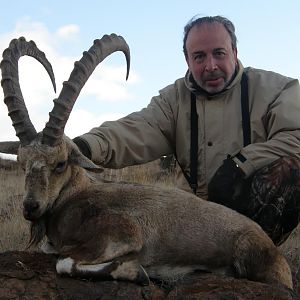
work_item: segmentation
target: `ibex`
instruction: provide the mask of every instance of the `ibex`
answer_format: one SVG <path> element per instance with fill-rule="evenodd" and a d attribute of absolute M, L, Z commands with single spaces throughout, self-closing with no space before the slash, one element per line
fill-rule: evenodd
<path fill-rule="evenodd" d="M 124 53 L 127 61 L 127 77 L 130 64 L 130 54 L 128 45 L 121 36 L 112 34 L 95 41 L 93 46 L 75 64 L 69 80 L 65 82 L 50 114 L 49 120 L 42 131 L 38 134 L 29 118 L 19 84 L 18 73 L 18 59 L 24 55 L 29 55 L 40 61 L 48 72 L 55 88 L 55 82 L 52 67 L 45 56 L 32 41 L 28 42 L 23 38 L 13 40 L 3 54 L 1 65 L 4 100 L 20 143 L 17 159 L 25 171 L 25 192 L 23 206 L 24 217 L 31 222 L 31 244 L 37 244 L 46 236 L 50 246 L 59 256 L 56 266 L 57 273 L 72 276 L 105 279 L 127 280 L 145 284 L 149 284 L 149 279 L 170 280 L 197 270 L 204 270 L 267 283 L 280 283 L 292 289 L 292 281 L 290 269 L 286 261 L 259 225 L 236 212 L 220 205 L 203 200 L 190 193 L 172 188 L 165 188 L 128 183 L 96 181 L 89 172 L 102 172 L 101 168 L 83 156 L 73 141 L 64 135 L 64 129 L 73 106 L 82 88 L 97 65 L 109 55 L 119 50 Z"/>

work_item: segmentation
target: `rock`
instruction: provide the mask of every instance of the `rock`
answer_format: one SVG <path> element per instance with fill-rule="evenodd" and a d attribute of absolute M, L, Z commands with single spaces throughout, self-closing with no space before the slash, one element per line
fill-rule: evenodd
<path fill-rule="evenodd" d="M 56 257 L 37 252 L 27 252 L 13 251 L 9 252 L 0 253 L 0 300 L 13 299 L 26 299 L 30 300 L 39 299 L 85 300 L 108 299 L 137 299 L 152 300 L 167 299 L 191 299 L 220 300 L 275 299 L 279 300 L 300 299 L 299 295 L 292 291 L 282 286 L 274 286 L 240 279 L 228 278 L 206 273 L 193 274 L 172 284 L 168 283 L 152 283 L 148 286 L 143 287 L 130 282 L 106 281 L 95 281 L 78 279 L 58 276 L 55 270 Z"/>

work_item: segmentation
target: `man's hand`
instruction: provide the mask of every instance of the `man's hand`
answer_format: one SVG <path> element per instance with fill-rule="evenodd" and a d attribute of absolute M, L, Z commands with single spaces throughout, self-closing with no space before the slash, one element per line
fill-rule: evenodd
<path fill-rule="evenodd" d="M 230 207 L 234 209 L 241 195 L 244 181 L 245 174 L 232 159 L 233 158 L 229 157 L 223 161 L 223 163 L 216 172 L 208 185 L 208 200 L 214 202 Z"/>

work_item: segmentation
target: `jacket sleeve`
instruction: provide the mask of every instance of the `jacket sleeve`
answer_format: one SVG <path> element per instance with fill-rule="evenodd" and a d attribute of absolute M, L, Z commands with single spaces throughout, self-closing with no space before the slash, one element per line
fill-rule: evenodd
<path fill-rule="evenodd" d="M 89 144 L 91 154 L 91 158 L 94 162 L 110 168 L 120 168 L 131 165 L 145 163 L 160 158 L 161 156 L 169 154 L 173 152 L 172 146 L 174 137 L 174 113 L 170 103 L 175 101 L 172 96 L 166 98 L 164 92 L 164 96 L 160 95 L 152 98 L 150 104 L 139 112 L 135 112 L 125 117 L 115 121 L 104 122 L 100 127 L 94 128 L 88 133 L 79 137 Z"/>
<path fill-rule="evenodd" d="M 298 80 L 292 80 L 286 85 L 273 102 L 271 102 L 263 119 L 267 140 L 264 142 L 254 143 L 242 148 L 241 153 L 246 159 L 246 161 L 242 163 L 238 163 L 247 176 L 250 176 L 253 172 L 270 163 L 280 157 L 285 156 L 291 156 L 300 158 L 300 90 Z"/>

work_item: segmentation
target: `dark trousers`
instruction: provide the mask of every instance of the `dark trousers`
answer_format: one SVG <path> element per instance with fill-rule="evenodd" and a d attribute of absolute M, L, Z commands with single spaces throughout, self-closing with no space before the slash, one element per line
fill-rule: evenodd
<path fill-rule="evenodd" d="M 283 157 L 264 167 L 257 172 L 243 183 L 241 195 L 237 200 L 227 206 L 247 216 L 259 224 L 270 237 L 277 246 L 285 241 L 293 229 L 296 228 L 300 221 L 300 160 L 292 157 Z"/>

